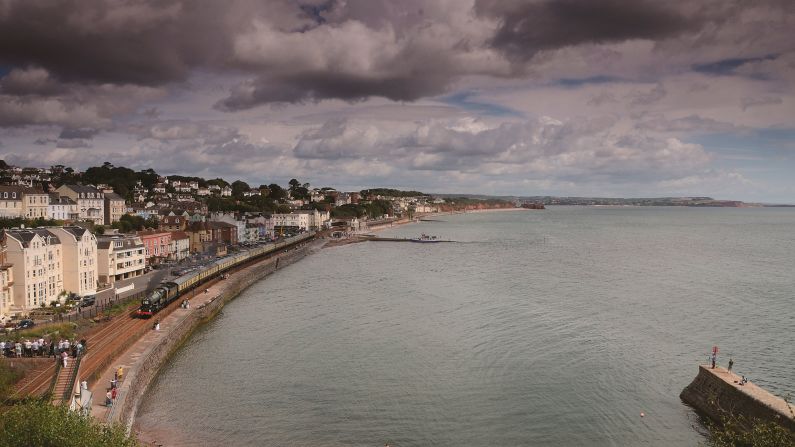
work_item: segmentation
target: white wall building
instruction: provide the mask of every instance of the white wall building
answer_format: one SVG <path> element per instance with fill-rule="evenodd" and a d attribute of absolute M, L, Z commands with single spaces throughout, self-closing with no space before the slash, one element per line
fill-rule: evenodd
<path fill-rule="evenodd" d="M 7 261 L 14 266 L 15 272 L 14 276 L 13 295 L 14 303 L 10 312 L 20 313 L 48 305 L 54 301 L 66 299 L 62 294 L 63 290 L 62 263 L 62 249 L 60 241 L 57 236 L 46 229 L 38 228 L 36 229 L 12 229 L 4 231 L 3 243 L 6 248 Z"/>
<path fill-rule="evenodd" d="M 8 263 L 6 259 L 6 252 L 5 247 L 0 246 L 0 322 L 4 322 L 10 316 L 13 303 L 13 282 L 14 284 L 13 268 L 12 264 Z"/>
<path fill-rule="evenodd" d="M 113 285 L 116 281 L 136 277 L 143 274 L 145 266 L 145 248 L 139 236 L 129 235 L 111 235 L 109 236 L 100 236 L 97 241 L 98 253 L 97 257 L 98 277 L 100 283 Z"/>
<path fill-rule="evenodd" d="M 79 212 L 77 207 L 77 203 L 68 197 L 64 196 L 60 196 L 56 193 L 50 193 L 49 196 L 50 199 L 48 207 L 48 219 L 65 220 L 75 220 L 79 219 Z"/>
<path fill-rule="evenodd" d="M 96 294 L 97 290 L 98 271 L 97 260 L 97 240 L 93 233 L 84 228 L 74 226 L 56 227 L 48 229 L 61 240 L 63 267 L 63 286 L 65 291 L 77 294 L 82 297 Z"/>
<path fill-rule="evenodd" d="M 56 190 L 60 195 L 69 197 L 77 203 L 79 215 L 81 219 L 90 220 L 99 225 L 103 225 L 105 217 L 104 208 L 105 207 L 104 194 L 97 189 L 91 186 L 77 185 L 63 185 Z"/>
<path fill-rule="evenodd" d="M 24 186 L 0 186 L 0 217 L 5 217 L 9 218 L 18 217 L 22 217 L 30 219 L 41 218 L 47 218 L 48 214 L 49 195 L 40 190 Z"/>
<path fill-rule="evenodd" d="M 180 261 L 190 256 L 190 236 L 184 232 L 180 231 L 171 231 L 171 237 L 170 259 Z"/>

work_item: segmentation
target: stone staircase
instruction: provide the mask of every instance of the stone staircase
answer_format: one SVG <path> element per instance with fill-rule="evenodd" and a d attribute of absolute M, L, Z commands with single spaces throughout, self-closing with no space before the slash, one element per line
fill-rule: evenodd
<path fill-rule="evenodd" d="M 67 399 L 71 399 L 71 395 L 76 379 L 77 370 L 79 367 L 79 362 L 74 358 L 69 357 L 66 368 L 62 367 L 59 369 L 57 378 L 54 385 L 51 398 L 53 405 L 57 405 L 70 402 L 66 401 L 63 400 L 66 393 Z"/>

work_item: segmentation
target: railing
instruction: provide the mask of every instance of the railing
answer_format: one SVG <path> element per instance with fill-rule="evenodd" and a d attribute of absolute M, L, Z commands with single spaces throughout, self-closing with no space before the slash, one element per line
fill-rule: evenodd
<path fill-rule="evenodd" d="M 51 399 L 54 391 L 55 386 L 57 382 L 62 360 L 59 358 L 57 358 L 56 363 L 54 374 L 49 386 L 48 390 L 45 395 L 46 396 Z"/>
<path fill-rule="evenodd" d="M 64 391 L 62 398 L 62 402 L 70 402 L 74 391 L 74 387 L 77 376 L 78 376 L 80 364 L 85 352 L 81 352 L 75 357 L 74 362 L 74 366 L 66 388 Z"/>
<path fill-rule="evenodd" d="M 54 317 L 54 321 L 62 322 L 71 321 L 75 321 L 87 318 L 93 318 L 101 314 L 106 310 L 118 304 L 128 303 L 136 300 L 140 300 L 146 296 L 147 291 L 141 291 L 122 298 L 114 296 L 106 301 L 87 308 L 83 308 L 72 314 L 60 314 Z"/>

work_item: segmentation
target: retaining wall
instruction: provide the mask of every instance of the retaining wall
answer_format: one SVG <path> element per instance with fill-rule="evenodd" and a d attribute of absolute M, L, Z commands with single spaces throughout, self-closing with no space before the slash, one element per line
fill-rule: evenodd
<path fill-rule="evenodd" d="M 736 416 L 742 416 L 749 421 L 756 419 L 766 422 L 775 421 L 795 433 L 795 417 L 790 413 L 784 400 L 775 396 L 752 384 L 741 386 L 733 382 L 738 377 L 721 368 L 711 369 L 701 364 L 697 377 L 679 394 L 682 400 L 714 421 L 720 423 L 723 415 L 728 412 Z"/>
<path fill-rule="evenodd" d="M 162 341 L 149 348 L 141 357 L 135 371 L 129 371 L 122 389 L 125 397 L 118 410 L 114 412 L 111 418 L 112 422 L 125 424 L 130 432 L 138 408 L 147 388 L 161 367 L 169 358 L 200 324 L 210 319 L 218 313 L 226 302 L 234 298 L 245 289 L 270 274 L 305 257 L 316 245 L 310 242 L 305 245 L 288 251 L 277 256 L 278 261 L 270 262 L 264 262 L 248 267 L 249 271 L 244 275 L 237 278 L 232 277 L 226 281 L 223 291 L 210 302 L 197 307 L 170 330 L 167 337 L 163 337 Z"/>

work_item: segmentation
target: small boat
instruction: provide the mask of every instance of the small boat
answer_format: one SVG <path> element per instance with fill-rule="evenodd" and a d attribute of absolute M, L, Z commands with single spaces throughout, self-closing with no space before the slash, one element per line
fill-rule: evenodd
<path fill-rule="evenodd" d="M 424 234 L 423 234 L 418 238 L 414 238 L 410 239 L 411 242 L 426 243 L 433 243 L 442 242 L 442 239 L 441 239 L 436 236 L 432 236 Z"/>

